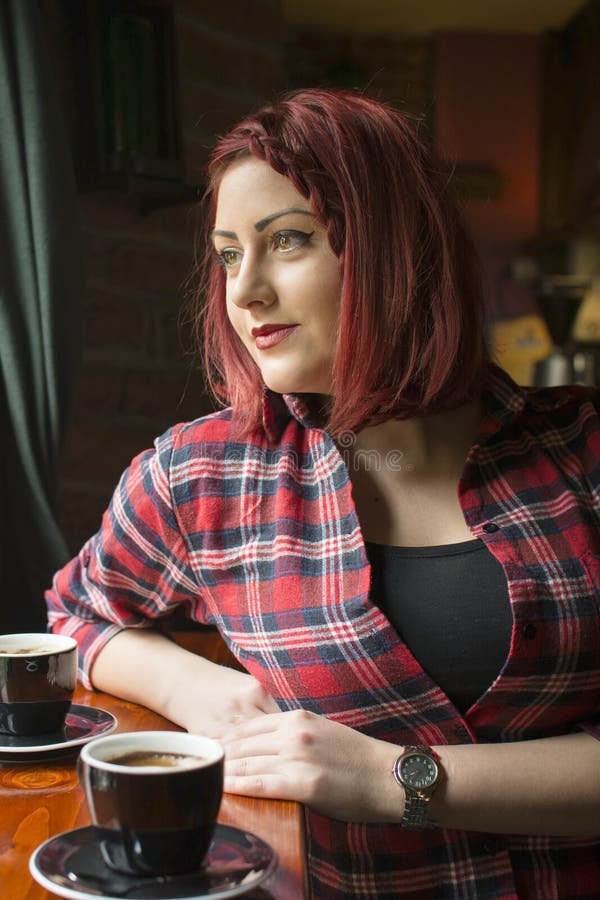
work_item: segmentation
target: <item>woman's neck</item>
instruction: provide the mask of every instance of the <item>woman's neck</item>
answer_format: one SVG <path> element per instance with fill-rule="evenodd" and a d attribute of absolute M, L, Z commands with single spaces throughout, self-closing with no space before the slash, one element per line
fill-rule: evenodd
<path fill-rule="evenodd" d="M 477 400 L 455 409 L 431 415 L 405 420 L 392 420 L 364 429 L 355 435 L 346 435 L 341 446 L 360 468 L 362 459 L 367 465 L 369 460 L 374 461 L 376 455 L 391 459 L 396 452 L 410 471 L 417 473 L 424 470 L 437 470 L 460 465 L 461 471 L 470 448 L 477 438 L 481 417 L 481 402 Z"/>
<path fill-rule="evenodd" d="M 459 503 L 457 488 L 468 453 L 478 434 L 480 418 L 480 406 L 479 402 L 468 404 L 458 409 L 426 417 L 404 421 L 391 421 L 365 429 L 348 441 L 346 446 L 340 441 L 340 451 L 344 457 L 352 485 L 353 498 L 365 540 L 399 546 L 421 546 L 461 542 L 472 538 Z"/>

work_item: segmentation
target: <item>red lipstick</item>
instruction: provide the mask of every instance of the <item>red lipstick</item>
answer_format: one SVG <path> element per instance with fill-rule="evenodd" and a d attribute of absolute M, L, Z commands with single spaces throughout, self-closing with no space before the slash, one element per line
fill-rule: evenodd
<path fill-rule="evenodd" d="M 287 338 L 297 326 L 296 325 L 276 324 L 265 325 L 252 329 L 251 333 L 254 338 L 257 349 L 262 350 L 271 348 Z"/>

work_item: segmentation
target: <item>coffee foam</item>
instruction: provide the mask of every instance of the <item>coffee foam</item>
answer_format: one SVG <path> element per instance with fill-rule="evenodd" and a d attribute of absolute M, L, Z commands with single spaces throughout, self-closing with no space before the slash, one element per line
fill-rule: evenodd
<path fill-rule="evenodd" d="M 177 752 L 155 751 L 151 749 L 133 749 L 114 756 L 105 760 L 115 765 L 134 768 L 167 768 L 192 769 L 204 764 L 208 761 L 201 757 Z"/>

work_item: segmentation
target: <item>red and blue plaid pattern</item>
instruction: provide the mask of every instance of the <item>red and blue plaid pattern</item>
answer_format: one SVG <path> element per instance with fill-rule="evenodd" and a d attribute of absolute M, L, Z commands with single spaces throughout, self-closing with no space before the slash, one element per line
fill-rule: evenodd
<path fill-rule="evenodd" d="M 81 648 L 83 682 L 104 642 L 123 627 L 143 627 L 179 608 L 196 621 L 217 625 L 233 653 L 285 710 L 301 706 L 398 745 L 517 741 L 585 729 L 600 737 L 600 402 L 597 394 L 579 387 L 538 391 L 520 389 L 493 366 L 483 394 L 485 413 L 479 441 L 470 452 L 458 490 L 467 523 L 504 566 L 514 620 L 510 653 L 501 673 L 475 705 L 463 717 L 422 668 L 382 613 L 369 600 L 369 569 L 344 460 L 328 433 L 311 426 L 302 400 L 265 394 L 265 428 L 246 441 L 235 440 L 228 410 L 169 430 L 152 449 L 137 457 L 122 478 L 98 532 L 57 576 L 47 596 L 52 628 L 76 636 Z M 600 896 L 600 838 L 513 837 L 437 829 L 414 834 L 389 825 L 338 822 L 307 812 L 313 896 L 324 898 L 411 898 L 415 900 L 524 900 L 578 900 Z"/>

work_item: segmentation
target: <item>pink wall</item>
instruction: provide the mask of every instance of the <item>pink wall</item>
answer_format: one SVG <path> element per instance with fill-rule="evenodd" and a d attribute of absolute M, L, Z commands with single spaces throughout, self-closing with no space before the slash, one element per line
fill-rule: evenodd
<path fill-rule="evenodd" d="M 541 97 L 541 37 L 507 34 L 441 33 L 436 40 L 435 104 L 436 145 L 441 158 L 461 164 L 492 165 L 504 178 L 504 187 L 499 200 L 465 200 L 465 215 L 482 258 L 491 317 L 519 315 L 536 309 L 531 294 L 507 277 L 506 268 L 517 247 L 536 234 L 538 228 L 540 103 Z"/>

